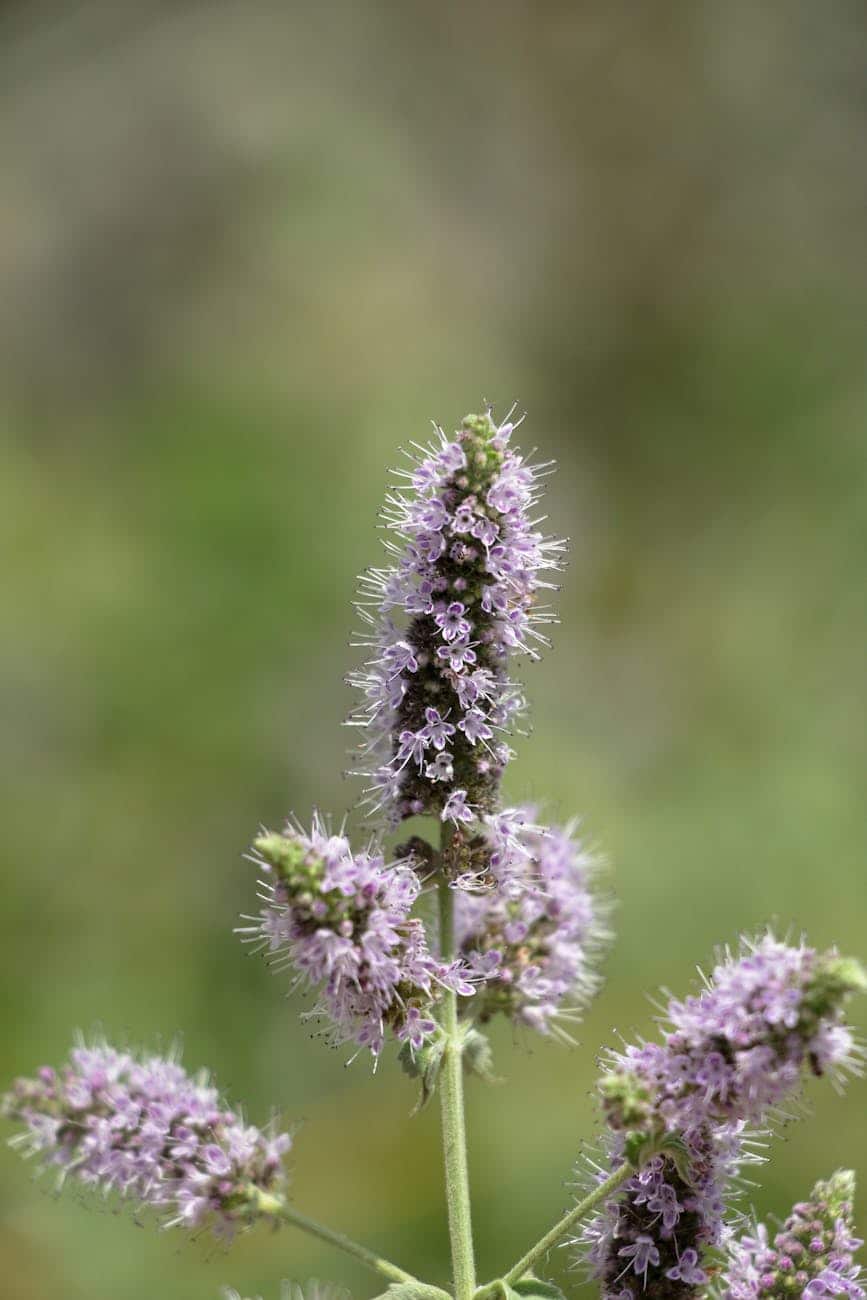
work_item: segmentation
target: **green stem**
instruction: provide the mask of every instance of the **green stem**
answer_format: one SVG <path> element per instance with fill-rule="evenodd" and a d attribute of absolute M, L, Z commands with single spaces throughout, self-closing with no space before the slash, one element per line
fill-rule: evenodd
<path fill-rule="evenodd" d="M 462 1042 L 458 1031 L 457 994 L 447 989 L 442 1002 L 441 1024 L 446 1039 L 439 1080 L 446 1188 L 455 1300 L 471 1300 L 476 1287 L 468 1174 L 463 1089 Z M 453 895 L 448 883 L 447 868 L 451 837 L 450 828 L 445 827 L 442 834 L 441 875 L 438 887 L 440 926 L 440 948 L 443 961 L 451 960 L 454 948 L 454 914 Z"/>
<path fill-rule="evenodd" d="M 630 1163 L 624 1163 L 602 1183 L 572 1209 L 558 1222 L 504 1275 L 504 1281 L 509 1284 L 519 1281 L 541 1257 L 547 1253 L 569 1229 L 589 1212 L 619 1189 L 637 1171 Z"/>
<path fill-rule="evenodd" d="M 253 1189 L 250 1194 L 252 1203 L 259 1212 L 270 1217 L 282 1220 L 349 1254 L 391 1281 L 402 1282 L 418 1282 L 414 1276 L 346 1236 L 315 1221 L 297 1211 L 282 1198 Z"/>

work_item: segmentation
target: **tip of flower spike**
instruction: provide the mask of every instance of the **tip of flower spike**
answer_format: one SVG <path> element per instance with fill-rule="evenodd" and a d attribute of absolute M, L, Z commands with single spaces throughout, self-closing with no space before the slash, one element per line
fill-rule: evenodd
<path fill-rule="evenodd" d="M 489 414 L 480 415 L 471 413 L 464 416 L 461 422 L 462 429 L 476 434 L 482 437 L 491 436 L 495 431 L 495 427 Z"/>
<path fill-rule="evenodd" d="M 832 950 L 818 958 L 808 997 L 805 1001 L 813 1013 L 820 1017 L 838 1009 L 851 994 L 867 992 L 867 973 L 857 959 L 841 956 Z"/>
<path fill-rule="evenodd" d="M 624 1071 L 616 1071 L 603 1076 L 599 1082 L 599 1090 L 605 1115 L 610 1127 L 617 1130 L 640 1128 L 652 1117 L 652 1098 L 649 1090 L 635 1074 Z"/>
<path fill-rule="evenodd" d="M 265 831 L 254 840 L 254 848 L 267 863 L 279 870 L 287 871 L 300 865 L 305 855 L 304 846 L 298 841 L 275 832 Z"/>
<path fill-rule="evenodd" d="M 853 1170 L 843 1169 L 835 1172 L 828 1180 L 818 1182 L 813 1190 L 811 1199 L 815 1202 L 822 1201 L 826 1202 L 833 1217 L 840 1216 L 842 1207 L 846 1206 L 851 1214 L 851 1207 L 855 1197 L 856 1185 L 856 1176 Z"/>
<path fill-rule="evenodd" d="M 830 991 L 841 995 L 867 992 L 867 972 L 862 964 L 855 958 L 840 956 L 836 954 L 829 954 L 821 960 L 821 971 Z"/>

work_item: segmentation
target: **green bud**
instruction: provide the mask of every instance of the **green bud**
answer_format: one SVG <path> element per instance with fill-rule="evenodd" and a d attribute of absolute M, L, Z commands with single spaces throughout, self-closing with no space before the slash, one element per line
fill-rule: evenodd
<path fill-rule="evenodd" d="M 633 1129 L 645 1126 L 652 1116 L 652 1099 L 649 1089 L 631 1072 L 612 1072 L 602 1077 L 599 1083 L 599 1089 L 607 1121 L 613 1129 Z"/>
<path fill-rule="evenodd" d="M 820 972 L 830 993 L 840 998 L 849 994 L 867 992 L 867 972 L 857 959 L 828 953 L 820 959 Z"/>
<path fill-rule="evenodd" d="M 257 837 L 254 841 L 254 846 L 264 860 L 276 869 L 280 874 L 287 875 L 299 868 L 304 861 L 305 853 L 303 846 L 295 840 L 286 836 L 270 831 Z"/>
<path fill-rule="evenodd" d="M 817 1182 L 810 1197 L 813 1202 L 824 1202 L 828 1205 L 831 1222 L 843 1216 L 843 1206 L 847 1207 L 848 1215 L 851 1216 L 856 1187 L 856 1176 L 853 1170 L 838 1170 L 826 1181 Z"/>
<path fill-rule="evenodd" d="M 475 433 L 478 437 L 486 439 L 490 437 L 494 432 L 494 428 L 488 415 L 467 414 L 462 421 L 462 428 L 468 431 Z"/>

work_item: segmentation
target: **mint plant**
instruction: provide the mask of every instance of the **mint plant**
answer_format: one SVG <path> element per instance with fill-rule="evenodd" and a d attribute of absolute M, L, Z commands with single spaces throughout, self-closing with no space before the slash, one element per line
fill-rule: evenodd
<path fill-rule="evenodd" d="M 556 616 L 549 603 L 566 544 L 542 533 L 534 514 L 550 464 L 533 464 L 511 446 L 515 424 L 486 412 L 412 450 L 386 500 L 388 564 L 364 573 L 358 603 L 365 660 L 348 679 L 361 696 L 350 722 L 361 731 L 355 769 L 363 776 L 368 838 L 360 849 L 322 817 L 258 834 L 251 857 L 258 870 L 261 907 L 238 930 L 313 999 L 310 1016 L 328 1042 L 376 1061 L 393 1045 L 423 1104 L 438 1094 L 442 1125 L 453 1300 L 557 1300 L 560 1291 L 536 1275 L 552 1247 L 571 1243 L 606 1300 L 670 1297 L 749 1298 L 842 1295 L 864 1300 L 852 1223 L 853 1176 L 844 1170 L 817 1186 L 774 1237 L 737 1212 L 738 1170 L 757 1161 L 756 1135 L 777 1123 L 808 1071 L 838 1081 L 858 1067 L 860 1052 L 844 1019 L 844 1004 L 867 984 L 858 962 L 762 933 L 721 956 L 698 993 L 669 1001 L 658 1038 L 610 1053 L 597 1092 L 607 1134 L 601 1159 L 584 1167 L 581 1195 L 567 1213 L 492 1281 L 476 1278 L 464 1116 L 464 1076 L 492 1077 L 486 1023 L 499 1014 L 529 1031 L 571 1042 L 570 1027 L 600 987 L 599 963 L 610 942 L 610 916 L 595 860 L 573 825 L 545 827 L 533 806 L 503 806 L 501 784 L 527 704 L 511 669 L 517 658 L 537 659 Z M 65 1067 L 17 1081 L 3 1101 L 3 1112 L 21 1126 L 13 1141 L 58 1175 L 154 1209 L 164 1225 L 231 1235 L 262 1221 L 289 1223 L 356 1257 L 388 1282 L 391 1300 L 441 1300 L 449 1294 L 297 1210 L 288 1198 L 284 1162 L 291 1139 L 273 1126 L 253 1128 L 226 1104 L 205 1075 L 188 1076 L 176 1058 L 136 1054 L 80 1040 Z M 425 818 L 437 831 L 386 847 L 396 829 L 409 818 Z M 307 1300 L 343 1294 L 316 1283 L 308 1286 Z M 302 1300 L 305 1292 L 287 1282 L 283 1295 Z"/>

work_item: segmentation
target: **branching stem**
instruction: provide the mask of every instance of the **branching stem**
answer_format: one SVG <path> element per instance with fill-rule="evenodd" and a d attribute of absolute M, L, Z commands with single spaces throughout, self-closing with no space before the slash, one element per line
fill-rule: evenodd
<path fill-rule="evenodd" d="M 348 1237 L 313 1220 L 296 1210 L 283 1199 L 254 1189 L 251 1193 L 251 1200 L 259 1212 L 270 1217 L 284 1221 L 356 1258 L 372 1269 L 393 1282 L 407 1282 L 414 1283 L 418 1281 L 414 1276 Z"/>
<path fill-rule="evenodd" d="M 595 1188 L 560 1220 L 505 1274 L 503 1279 L 508 1285 L 518 1281 L 565 1235 L 570 1228 L 597 1206 L 614 1194 L 636 1171 L 632 1165 L 625 1162 L 612 1174 Z"/>

